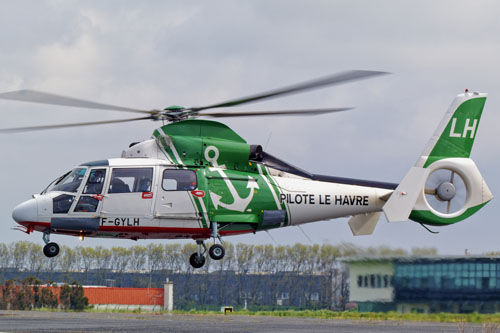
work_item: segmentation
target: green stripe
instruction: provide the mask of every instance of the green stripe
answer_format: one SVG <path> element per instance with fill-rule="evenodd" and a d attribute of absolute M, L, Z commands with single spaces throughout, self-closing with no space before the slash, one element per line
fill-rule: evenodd
<path fill-rule="evenodd" d="M 175 164 L 180 164 L 175 157 L 170 147 L 166 142 L 165 140 L 157 130 L 155 130 L 154 135 L 155 136 L 157 140 L 159 140 L 163 149 L 163 151 L 167 157 L 168 158 Z"/>
<path fill-rule="evenodd" d="M 261 169 L 264 177 L 266 177 L 271 185 L 273 185 L 271 187 L 278 199 L 278 202 L 280 202 L 280 195 L 281 193 L 277 184 L 269 173 L 266 166 L 261 165 Z M 285 221 L 284 222 L 284 226 L 288 226 L 290 223 L 290 218 L 289 207 L 288 207 L 286 202 L 280 203 L 281 207 L 280 206 L 281 209 L 286 211 Z"/>
<path fill-rule="evenodd" d="M 204 215 L 204 212 L 201 204 L 197 198 L 193 198 L 191 194 L 190 196 L 191 200 L 192 200 L 193 204 L 196 208 L 201 219 L 201 223 L 202 227 L 207 228 L 209 227 Z"/>
<path fill-rule="evenodd" d="M 439 226 L 445 225 L 449 225 L 454 223 L 459 222 L 471 216 L 489 202 L 488 201 L 473 207 L 468 208 L 464 213 L 456 217 L 447 218 L 441 217 L 436 215 L 430 211 L 426 210 L 413 210 L 411 213 L 409 218 L 414 221 L 430 225 Z"/>
<path fill-rule="evenodd" d="M 190 193 L 188 193 L 188 197 L 189 197 L 193 206 L 193 208 L 198 215 L 201 219 L 201 227 L 207 228 L 207 222 L 204 216 L 204 212 L 202 208 L 202 206 L 197 197 L 195 197 Z M 190 169 L 184 166 L 181 166 L 178 168 L 183 169 L 192 170 L 196 172 L 194 169 Z M 198 180 L 198 190 L 199 188 L 199 184 L 200 182 Z"/>

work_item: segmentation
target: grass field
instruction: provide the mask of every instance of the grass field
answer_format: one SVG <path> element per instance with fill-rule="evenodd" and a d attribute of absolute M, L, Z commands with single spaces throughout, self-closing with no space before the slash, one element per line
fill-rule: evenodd
<path fill-rule="evenodd" d="M 297 317 L 325 319 L 365 320 L 368 321 L 382 321 L 386 320 L 393 321 L 409 321 L 432 322 L 455 323 L 466 323 L 481 324 L 488 323 L 497 330 L 500 331 L 500 313 L 490 314 L 468 313 L 470 314 L 438 313 L 429 314 L 415 313 L 383 312 L 367 312 L 345 311 L 344 312 L 324 310 L 297 310 L 275 311 L 257 311 L 237 310 L 227 315 L 264 316 L 289 317 Z M 118 310 L 108 309 L 109 310 L 101 309 L 97 310 L 92 308 L 86 308 L 84 312 L 100 312 L 123 313 L 150 313 L 150 311 L 144 310 L 128 310 L 122 309 Z M 215 311 L 194 310 L 186 311 L 176 310 L 172 312 L 175 314 L 204 315 L 225 315 L 221 312 Z M 61 311 L 59 310 L 42 308 L 35 311 Z M 169 313 L 166 311 L 154 312 L 160 314 L 164 314 Z"/>
<path fill-rule="evenodd" d="M 326 310 L 310 310 L 296 311 L 292 310 L 284 311 L 250 311 L 241 310 L 232 313 L 238 315 L 261 316 L 296 317 L 316 318 L 325 319 L 371 320 L 374 321 L 386 320 L 397 321 L 423 321 L 436 322 L 459 323 L 473 323 L 478 324 L 487 323 L 496 324 L 500 329 L 500 313 L 494 314 L 480 314 L 476 313 L 464 314 L 440 313 L 430 314 L 408 313 L 404 314 L 396 312 L 375 313 L 369 312 L 354 312 L 350 311 L 342 312 L 337 312 Z M 173 311 L 179 314 L 196 314 L 200 315 L 209 314 L 217 314 L 224 315 L 220 312 L 191 310 L 192 311 Z"/>

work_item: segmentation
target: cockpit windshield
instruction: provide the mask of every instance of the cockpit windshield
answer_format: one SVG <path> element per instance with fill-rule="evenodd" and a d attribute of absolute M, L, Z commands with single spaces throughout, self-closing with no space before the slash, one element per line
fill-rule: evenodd
<path fill-rule="evenodd" d="M 57 179 L 52 188 L 48 187 L 46 191 L 48 192 L 53 191 L 59 191 L 76 193 L 78 190 L 81 184 L 87 170 L 86 168 L 75 168 L 70 172 Z"/>

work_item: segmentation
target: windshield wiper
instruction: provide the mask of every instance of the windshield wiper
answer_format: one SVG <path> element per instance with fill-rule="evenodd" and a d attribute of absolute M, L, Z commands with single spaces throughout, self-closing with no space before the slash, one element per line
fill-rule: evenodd
<path fill-rule="evenodd" d="M 50 183 L 49 184 L 40 194 L 42 195 L 46 193 L 49 188 L 53 185 L 58 185 L 67 175 L 71 173 L 71 171 L 68 171 L 68 172 L 57 178 Z"/>

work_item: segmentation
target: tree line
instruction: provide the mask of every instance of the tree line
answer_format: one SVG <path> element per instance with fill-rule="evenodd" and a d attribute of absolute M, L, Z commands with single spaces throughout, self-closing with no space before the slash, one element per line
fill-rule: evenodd
<path fill-rule="evenodd" d="M 62 285 L 58 289 L 54 289 L 55 285 L 42 285 L 42 281 L 33 277 L 27 277 L 23 281 L 11 280 L 7 280 L 4 285 L 0 287 L 0 309 L 19 310 L 30 310 L 38 308 L 47 308 L 52 309 L 59 308 L 67 310 L 82 310 L 88 306 L 88 298 L 84 296 L 83 288 L 75 282 L 70 285 L 66 284 Z"/>
<path fill-rule="evenodd" d="M 62 246 L 59 255 L 53 258 L 46 258 L 41 251 L 41 245 L 27 241 L 19 241 L 8 244 L 0 243 L 0 285 L 11 278 L 20 281 L 30 276 L 36 276 L 46 283 L 75 281 L 83 285 L 109 285 L 119 287 L 162 287 L 167 278 L 174 283 L 174 302 L 177 309 L 207 308 L 215 309 L 222 304 L 231 304 L 242 307 L 246 305 L 253 309 L 296 308 L 330 308 L 343 309 L 348 296 L 346 268 L 338 259 L 342 257 L 369 255 L 387 256 L 426 255 L 438 254 L 433 248 L 414 248 L 411 252 L 403 249 L 384 246 L 372 247 L 360 247 L 351 243 L 312 245 L 297 244 L 291 245 L 255 245 L 239 243 L 235 244 L 225 242 L 226 256 L 221 261 L 208 260 L 203 268 L 194 270 L 188 262 L 189 256 L 196 251 L 196 244 L 160 243 L 127 247 L 86 247 L 79 245 L 74 247 Z"/>
<path fill-rule="evenodd" d="M 174 243 L 139 245 L 128 247 L 87 247 L 79 245 L 74 247 L 62 246 L 59 256 L 52 258 L 48 258 L 43 255 L 42 245 L 28 241 L 19 241 L 8 244 L 0 242 L 0 269 L 13 271 L 48 272 L 46 271 L 83 272 L 109 270 L 116 272 L 140 272 L 144 273 L 158 271 L 185 272 L 194 270 L 188 262 L 189 256 L 196 251 L 196 244 L 182 244 Z M 360 255 L 426 255 L 438 254 L 435 248 L 415 248 L 410 252 L 404 249 L 384 246 L 372 247 L 360 247 L 350 243 L 342 243 L 337 245 L 323 244 L 306 245 L 298 243 L 291 245 L 256 245 L 240 243 L 234 244 L 225 242 L 226 254 L 223 260 L 217 261 L 211 260 L 207 255 L 207 262 L 203 268 L 197 271 L 211 272 L 216 271 L 233 271 L 241 273 L 274 273 L 281 272 L 314 273 L 330 272 L 336 269 L 338 264 L 336 258 Z"/>

